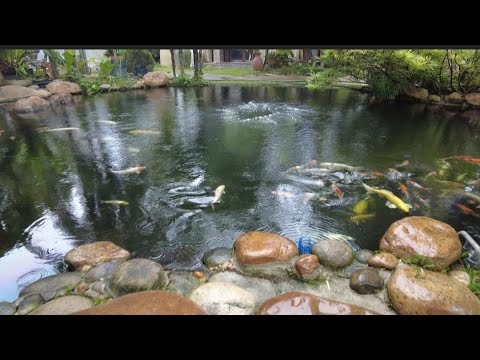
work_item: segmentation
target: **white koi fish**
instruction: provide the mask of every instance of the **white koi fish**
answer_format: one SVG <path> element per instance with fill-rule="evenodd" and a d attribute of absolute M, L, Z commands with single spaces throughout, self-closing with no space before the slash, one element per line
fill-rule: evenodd
<path fill-rule="evenodd" d="M 133 167 L 123 170 L 109 170 L 113 173 L 122 175 L 136 173 L 138 174 L 147 167 L 143 166 L 136 166 L 138 167 Z"/>

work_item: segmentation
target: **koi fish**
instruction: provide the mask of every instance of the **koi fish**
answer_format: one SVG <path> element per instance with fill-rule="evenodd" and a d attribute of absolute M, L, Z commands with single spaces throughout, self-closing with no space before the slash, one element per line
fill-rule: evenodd
<path fill-rule="evenodd" d="M 318 166 L 326 168 L 331 170 L 338 171 L 350 171 L 348 172 L 358 171 L 362 169 L 361 167 L 355 167 L 350 165 L 339 163 L 323 162 L 318 164 Z"/>
<path fill-rule="evenodd" d="M 290 198 L 295 196 L 295 195 L 289 192 L 278 190 L 276 191 L 274 191 L 270 192 L 274 195 L 278 195 L 277 196 Z"/>
<path fill-rule="evenodd" d="M 476 186 L 480 185 L 480 179 L 476 179 L 478 180 L 473 180 L 468 182 L 469 185 L 478 185 Z"/>
<path fill-rule="evenodd" d="M 409 185 L 417 189 L 419 189 L 424 191 L 428 191 L 431 189 L 428 189 L 415 182 L 410 179 L 408 179 L 407 178 L 406 183 Z"/>
<path fill-rule="evenodd" d="M 129 205 L 129 202 L 122 200 L 101 200 L 100 203 L 104 204 L 121 205 L 125 205 L 123 206 Z"/>
<path fill-rule="evenodd" d="M 402 192 L 403 193 L 408 197 L 409 197 L 409 193 L 406 186 L 402 183 L 400 183 L 399 186 L 399 188 Z"/>
<path fill-rule="evenodd" d="M 105 120 L 98 120 L 97 123 L 100 123 L 113 125 L 117 125 L 117 123 L 113 121 Z"/>
<path fill-rule="evenodd" d="M 397 164 L 393 167 L 397 168 L 401 168 L 405 167 L 409 165 L 409 160 L 406 160 L 402 162 L 403 163 Z"/>
<path fill-rule="evenodd" d="M 384 177 L 385 175 L 383 173 L 379 172 L 366 172 L 361 174 L 367 176 L 380 177 Z"/>
<path fill-rule="evenodd" d="M 373 219 L 375 217 L 375 213 L 370 213 L 372 214 L 363 214 L 357 215 L 350 217 L 350 221 L 351 221 L 357 224 L 363 221 L 365 221 Z"/>
<path fill-rule="evenodd" d="M 401 199 L 396 196 L 390 191 L 383 189 L 379 189 L 373 188 L 363 183 L 362 184 L 367 191 L 367 194 L 376 194 L 380 195 L 384 197 L 388 200 L 386 204 L 387 207 L 392 208 L 398 208 L 403 211 L 405 212 L 409 212 L 409 211 L 412 206 L 409 204 L 404 203 Z"/>
<path fill-rule="evenodd" d="M 153 130 L 133 130 L 129 131 L 130 134 L 141 135 L 157 135 L 161 134 L 161 132 Z"/>
<path fill-rule="evenodd" d="M 144 166 L 136 166 L 138 167 L 133 167 L 123 170 L 109 170 L 113 173 L 122 175 L 135 173 L 139 174 L 143 169 L 144 171 L 146 167 Z"/>
<path fill-rule="evenodd" d="M 369 197 L 361 200 L 354 206 L 353 211 L 358 215 L 366 214 L 373 200 Z"/>
<path fill-rule="evenodd" d="M 335 182 L 333 182 L 333 184 L 331 185 L 333 192 L 334 190 L 336 194 L 341 200 L 344 196 L 344 191 L 343 191 L 337 186 Z"/>
<path fill-rule="evenodd" d="M 475 217 L 480 218 L 480 214 L 476 213 L 475 211 L 468 207 L 464 205 L 460 204 L 455 204 L 462 212 L 462 213 L 466 215 L 470 215 Z"/>
<path fill-rule="evenodd" d="M 215 193 L 214 200 L 213 198 L 212 204 L 219 203 L 223 194 L 225 193 L 225 185 L 220 185 L 220 186 L 216 188 Z"/>
<path fill-rule="evenodd" d="M 446 159 L 454 159 L 463 161 L 475 164 L 480 165 L 480 160 L 479 158 L 475 158 L 471 156 L 465 155 L 457 155 L 459 156 L 454 156 Z M 446 160 L 445 158 L 444 160 Z"/>
<path fill-rule="evenodd" d="M 67 128 L 63 128 L 45 129 L 46 128 L 37 129 L 38 132 L 51 132 L 68 131 L 72 131 L 81 130 L 77 127 L 65 127 Z"/>

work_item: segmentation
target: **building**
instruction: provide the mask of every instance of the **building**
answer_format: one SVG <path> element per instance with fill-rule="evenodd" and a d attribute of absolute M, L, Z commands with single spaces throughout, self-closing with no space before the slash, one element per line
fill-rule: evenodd
<path fill-rule="evenodd" d="M 252 59 L 254 49 L 202 49 L 203 61 L 206 63 L 246 63 L 250 63 Z M 160 63 L 163 65 L 171 65 L 171 54 L 169 49 L 161 49 L 160 52 Z M 293 49 L 294 58 L 299 59 L 302 54 L 302 50 Z M 262 54 L 262 58 L 265 58 L 266 50 L 264 49 L 259 49 L 260 53 Z M 193 62 L 193 54 L 190 58 L 191 58 Z M 268 51 L 275 51 L 272 49 Z"/>

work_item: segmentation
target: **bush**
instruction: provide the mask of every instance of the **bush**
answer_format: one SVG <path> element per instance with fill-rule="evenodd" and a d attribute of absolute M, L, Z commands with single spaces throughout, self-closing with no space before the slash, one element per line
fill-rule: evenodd
<path fill-rule="evenodd" d="M 292 57 L 293 57 L 293 50 L 279 49 L 267 55 L 268 65 L 272 68 L 278 68 L 287 66 L 290 62 Z"/>
<path fill-rule="evenodd" d="M 152 71 L 154 66 L 155 62 L 150 51 L 145 49 L 127 49 L 124 56 L 127 63 L 127 71 L 136 75 L 143 75 L 149 71 Z"/>

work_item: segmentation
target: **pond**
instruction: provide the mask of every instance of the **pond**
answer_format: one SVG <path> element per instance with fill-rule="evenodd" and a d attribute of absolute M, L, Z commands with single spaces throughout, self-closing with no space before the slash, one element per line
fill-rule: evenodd
<path fill-rule="evenodd" d="M 393 222 L 409 214 L 386 206 L 386 198 L 371 195 L 363 222 L 352 222 L 355 207 L 367 194 L 361 182 L 391 191 L 412 207 L 410 215 L 427 215 L 447 222 L 458 230 L 466 230 L 478 240 L 480 234 L 478 208 L 464 194 L 478 194 L 479 166 L 459 159 L 438 160 L 459 155 L 480 156 L 480 131 L 445 111 L 423 105 L 391 104 L 368 106 L 365 94 L 337 88 L 316 94 L 300 87 L 249 87 L 219 86 L 201 88 L 171 88 L 108 94 L 91 98 L 81 98 L 72 106 L 60 107 L 44 114 L 21 118 L 0 110 L 0 165 L 0 301 L 14 301 L 21 288 L 42 277 L 66 270 L 62 257 L 75 246 L 101 240 L 111 241 L 128 250 L 135 256 L 153 259 L 169 269 L 195 269 L 200 267 L 203 253 L 212 248 L 232 245 L 238 235 L 253 230 L 275 232 L 296 241 L 303 235 L 317 241 L 335 236 L 346 240 L 354 247 L 377 249 L 381 236 Z M 225 185 L 225 193 L 218 204 L 209 206 L 215 189 L 220 185 Z M 145 165 L 140 173 L 123 174 L 114 172 Z M 346 164 L 352 167 L 326 165 L 321 162 Z M 430 190 L 415 189 L 411 180 Z M 400 183 L 406 185 L 408 196 L 400 190 Z M 333 182 L 342 190 L 334 192 Z"/>

